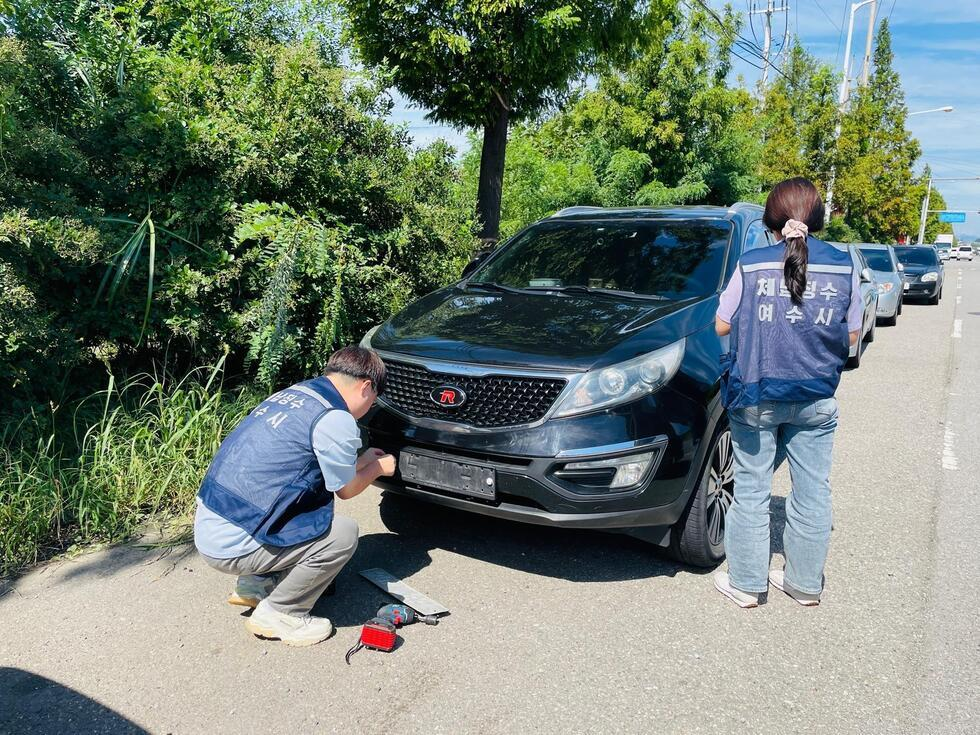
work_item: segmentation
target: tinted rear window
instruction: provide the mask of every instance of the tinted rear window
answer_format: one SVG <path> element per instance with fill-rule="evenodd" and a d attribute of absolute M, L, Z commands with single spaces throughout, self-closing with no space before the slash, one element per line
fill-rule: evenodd
<path fill-rule="evenodd" d="M 500 254 L 474 273 L 469 280 L 491 282 L 520 289 L 578 286 L 662 297 L 675 300 L 714 294 L 719 288 L 732 229 L 730 222 L 719 220 L 656 221 L 578 220 L 554 219 L 537 224 L 510 242 Z"/>
<path fill-rule="evenodd" d="M 884 250 L 868 248 L 869 249 L 861 248 L 860 250 L 872 270 L 882 272 L 895 272 L 895 267 L 893 264 L 889 253 Z"/>
<path fill-rule="evenodd" d="M 916 265 L 921 266 L 938 265 L 938 255 L 931 247 L 919 246 L 917 247 L 896 247 L 895 251 L 899 261 L 905 265 Z"/>

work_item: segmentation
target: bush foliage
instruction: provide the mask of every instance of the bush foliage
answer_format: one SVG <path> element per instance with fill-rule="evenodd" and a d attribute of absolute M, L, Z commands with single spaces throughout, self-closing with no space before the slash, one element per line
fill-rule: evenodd
<path fill-rule="evenodd" d="M 460 186 L 452 149 L 442 142 L 414 151 L 405 130 L 385 121 L 391 102 L 379 73 L 345 68 L 330 13 L 308 4 L 276 11 L 272 4 L 215 0 L 42 1 L 19 4 L 0 43 L 0 166 L 0 325 L 3 329 L 0 375 L 6 393 L 37 403 L 61 399 L 66 386 L 89 388 L 104 375 L 103 362 L 124 375 L 166 357 L 171 367 L 213 362 L 227 349 L 232 368 L 268 383 L 315 371 L 335 346 L 354 340 L 407 301 L 455 277 L 471 252 L 473 221 Z"/>

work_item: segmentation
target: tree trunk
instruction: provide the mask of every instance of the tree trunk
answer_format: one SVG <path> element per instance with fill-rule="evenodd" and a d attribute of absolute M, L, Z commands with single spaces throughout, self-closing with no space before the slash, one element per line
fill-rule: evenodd
<path fill-rule="evenodd" d="M 485 124 L 482 148 L 478 192 L 477 211 L 481 224 L 480 238 L 486 246 L 492 246 L 499 238 L 499 228 L 503 179 L 509 115 L 509 110 L 495 101 L 496 111 L 493 121 Z"/>

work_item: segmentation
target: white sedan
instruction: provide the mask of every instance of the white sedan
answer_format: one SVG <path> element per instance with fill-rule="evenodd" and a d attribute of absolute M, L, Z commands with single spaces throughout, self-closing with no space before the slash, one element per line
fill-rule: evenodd
<path fill-rule="evenodd" d="M 972 246 L 968 245 L 961 245 L 951 252 L 953 256 L 958 260 L 973 260 L 974 254 Z"/>

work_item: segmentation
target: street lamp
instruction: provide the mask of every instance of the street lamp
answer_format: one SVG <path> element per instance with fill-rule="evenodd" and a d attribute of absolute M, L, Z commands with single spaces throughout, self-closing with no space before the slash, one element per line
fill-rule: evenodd
<path fill-rule="evenodd" d="M 936 112 L 941 112 L 948 113 L 953 111 L 955 107 L 948 105 L 943 107 L 920 111 L 908 113 L 908 116 L 912 116 Z"/>
<path fill-rule="evenodd" d="M 870 4 L 876 4 L 877 0 L 864 0 L 860 2 L 855 2 L 851 4 L 848 30 L 844 60 L 844 69 L 839 92 L 838 105 L 839 111 L 843 114 L 848 98 L 848 90 L 850 66 L 850 58 L 854 27 L 855 14 L 861 8 Z M 826 194 L 824 225 L 829 225 L 831 218 L 833 199 L 833 192 L 837 170 L 832 166 Z M 834 133 L 834 142 L 840 138 L 842 127 L 842 120 L 839 114 Z"/>

